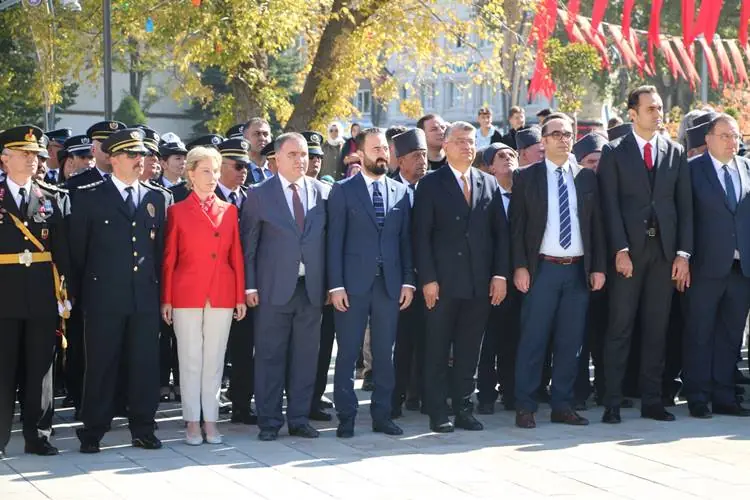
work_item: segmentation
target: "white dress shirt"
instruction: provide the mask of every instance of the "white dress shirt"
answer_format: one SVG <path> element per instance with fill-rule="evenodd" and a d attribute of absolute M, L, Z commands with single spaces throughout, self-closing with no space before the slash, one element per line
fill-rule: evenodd
<path fill-rule="evenodd" d="M 475 144 L 477 150 L 484 148 L 490 145 L 492 141 L 492 136 L 494 135 L 496 128 L 491 124 L 488 133 L 487 137 L 482 134 L 481 128 L 477 128 L 476 133 Z"/>
<path fill-rule="evenodd" d="M 163 184 L 165 188 L 169 188 L 177 184 L 179 182 L 175 183 L 171 182 L 167 177 L 163 175 L 161 179 Z"/>
<path fill-rule="evenodd" d="M 140 192 L 140 187 L 138 179 L 131 184 L 126 184 L 116 177 L 117 176 L 112 175 L 111 178 L 113 183 L 122 196 L 123 200 L 127 200 L 128 192 L 124 190 L 128 187 L 133 187 L 133 200 L 137 208 L 139 206 L 141 197 Z"/>
<path fill-rule="evenodd" d="M 235 193 L 237 201 L 237 205 L 238 209 L 241 202 L 242 196 L 239 186 L 234 190 L 231 190 L 220 182 L 218 182 L 218 186 L 223 195 L 227 201 L 231 203 L 230 198 L 230 193 Z"/>
<path fill-rule="evenodd" d="M 31 178 L 22 186 L 17 184 L 9 177 L 7 177 L 6 180 L 8 186 L 12 197 L 16 204 L 16 205 L 20 210 L 21 202 L 21 197 L 19 193 L 21 187 L 25 188 L 25 200 L 28 204 L 29 200 L 30 192 L 32 183 Z"/>
<path fill-rule="evenodd" d="M 742 185 L 741 184 L 741 179 L 738 168 L 734 159 L 727 164 L 723 164 L 709 153 L 711 159 L 717 175 L 720 184 L 726 194 L 727 188 L 724 173 L 723 166 L 727 165 L 734 189 L 736 198 L 738 202 L 740 201 Z M 739 260 L 740 258 L 740 252 L 735 248 L 734 255 L 734 259 Z"/>
<path fill-rule="evenodd" d="M 539 253 L 555 257 L 579 257 L 583 255 L 584 251 L 578 215 L 577 195 L 572 172 L 570 165 L 567 161 L 562 165 L 564 181 L 568 192 L 569 208 L 571 223 L 571 244 L 567 249 L 560 246 L 560 220 L 557 165 L 545 158 L 548 193 L 547 222 Z"/>
<path fill-rule="evenodd" d="M 401 181 L 407 188 L 407 192 L 410 200 L 410 204 L 413 208 L 414 203 L 414 199 L 415 191 L 417 187 L 419 182 L 418 182 L 414 184 L 414 188 L 413 190 L 410 186 L 410 182 L 403 177 L 399 171 L 399 176 L 401 180 Z"/>
<path fill-rule="evenodd" d="M 463 194 L 464 184 L 461 178 L 464 175 L 466 178 L 469 185 L 467 186 L 470 194 L 472 189 L 471 184 L 471 168 L 467 169 L 466 174 L 462 174 L 462 173 L 450 165 L 448 165 L 452 172 L 455 177 L 462 194 Z"/>

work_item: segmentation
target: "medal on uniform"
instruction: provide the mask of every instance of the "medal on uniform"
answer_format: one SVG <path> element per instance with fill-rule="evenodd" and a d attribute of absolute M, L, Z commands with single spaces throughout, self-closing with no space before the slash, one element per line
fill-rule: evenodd
<path fill-rule="evenodd" d="M 156 211 L 155 207 L 152 203 L 148 203 L 146 209 L 147 207 L 147 211 L 150 217 L 153 218 L 155 217 Z M 153 240 L 153 235 L 152 238 Z"/>
<path fill-rule="evenodd" d="M 48 239 L 49 235 L 49 229 L 47 228 L 42 228 L 41 231 L 41 239 L 44 240 Z"/>
<path fill-rule="evenodd" d="M 151 229 L 150 232 L 150 238 L 153 240 L 155 240 L 156 235 L 156 231 L 155 229 Z"/>
<path fill-rule="evenodd" d="M 53 208 L 51 200 L 47 199 L 45 199 L 43 204 L 44 208 L 44 213 L 50 216 L 53 212 Z"/>

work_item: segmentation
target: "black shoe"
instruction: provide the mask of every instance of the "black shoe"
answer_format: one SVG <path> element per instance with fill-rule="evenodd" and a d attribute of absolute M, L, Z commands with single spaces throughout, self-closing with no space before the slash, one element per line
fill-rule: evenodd
<path fill-rule="evenodd" d="M 319 432 L 314 428 L 308 424 L 304 424 L 296 426 L 292 427 L 289 427 L 289 435 L 298 437 L 307 438 L 319 438 Z"/>
<path fill-rule="evenodd" d="M 258 440 L 263 441 L 275 441 L 278 437 L 278 429 L 261 429 L 258 435 Z"/>
<path fill-rule="evenodd" d="M 476 419 L 471 413 L 466 412 L 462 412 L 455 417 L 454 426 L 461 429 L 472 431 L 480 431 L 484 429 L 483 424 Z"/>
<path fill-rule="evenodd" d="M 574 411 L 570 410 L 557 412 L 558 411 L 552 411 L 551 416 L 551 423 L 560 423 L 568 425 L 579 426 L 585 426 L 589 425 L 589 420 L 579 415 Z"/>
<path fill-rule="evenodd" d="M 372 427 L 373 432 L 378 433 L 382 433 L 393 436 L 403 435 L 403 430 L 391 420 L 386 420 L 378 422 L 373 422 Z"/>
<path fill-rule="evenodd" d="M 649 405 L 641 407 L 641 417 L 644 418 L 667 422 L 675 420 L 675 416 L 667 411 L 663 406 L 659 405 Z"/>
<path fill-rule="evenodd" d="M 726 405 L 714 404 L 712 405 L 713 413 L 720 415 L 727 415 L 731 416 L 746 417 L 750 416 L 750 410 L 742 406 L 738 403 L 734 404 Z"/>
<path fill-rule="evenodd" d="M 100 446 L 98 441 L 94 440 L 82 440 L 79 449 L 80 453 L 89 454 L 100 453 Z"/>
<path fill-rule="evenodd" d="M 415 399 L 411 398 L 413 399 L 407 399 L 404 404 L 405 409 L 409 411 L 420 411 L 420 403 L 419 399 Z"/>
<path fill-rule="evenodd" d="M 320 400 L 319 405 L 320 408 L 325 409 L 329 409 L 333 408 L 333 403 L 329 401 L 325 400 Z"/>
<path fill-rule="evenodd" d="M 392 406 L 391 417 L 391 419 L 395 419 L 403 417 L 403 413 L 401 405 L 399 404 L 400 405 L 396 405 Z"/>
<path fill-rule="evenodd" d="M 343 438 L 345 439 L 354 437 L 354 420 L 342 420 L 339 424 L 336 431 L 336 436 L 339 438 Z"/>
<path fill-rule="evenodd" d="M 34 442 L 27 442 L 24 448 L 24 452 L 28 454 L 33 454 L 41 456 L 53 456 L 59 454 L 59 450 L 55 447 L 50 444 L 46 437 L 40 438 Z"/>
<path fill-rule="evenodd" d="M 495 413 L 495 406 L 494 402 L 490 403 L 491 402 L 479 402 L 477 406 L 477 413 L 481 415 L 490 415 Z"/>
<path fill-rule="evenodd" d="M 363 382 L 362 386 L 362 390 L 366 392 L 373 392 L 375 388 L 375 386 L 374 382 L 370 379 L 366 378 Z"/>
<path fill-rule="evenodd" d="M 231 420 L 232 423 L 239 423 L 247 425 L 257 425 L 257 415 L 250 410 L 233 410 Z"/>
<path fill-rule="evenodd" d="M 604 413 L 602 417 L 602 422 L 609 424 L 617 424 L 621 423 L 620 408 L 619 406 L 615 406 L 611 407 L 605 407 Z"/>
<path fill-rule="evenodd" d="M 321 409 L 315 409 L 309 414 L 309 419 L 315 421 L 323 421 L 327 422 L 332 420 L 333 418 L 332 416 Z"/>
<path fill-rule="evenodd" d="M 162 444 L 160 440 L 153 434 L 149 434 L 139 437 L 134 437 L 131 442 L 132 446 L 149 450 L 156 450 L 162 448 Z"/>
<path fill-rule="evenodd" d="M 702 419 L 708 419 L 712 418 L 712 413 L 707 404 L 703 403 L 698 403 L 694 405 L 689 405 L 689 412 L 691 417 Z"/>
<path fill-rule="evenodd" d="M 446 418 L 445 419 L 437 420 L 430 419 L 430 427 L 431 431 L 438 433 L 450 433 L 454 432 L 454 424 Z"/>

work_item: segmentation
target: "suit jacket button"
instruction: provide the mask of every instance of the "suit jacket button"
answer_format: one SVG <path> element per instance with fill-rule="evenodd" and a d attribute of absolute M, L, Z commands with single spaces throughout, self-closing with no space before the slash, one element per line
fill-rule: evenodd
<path fill-rule="evenodd" d="M 216 253 L 212 253 L 211 255 L 211 259 L 216 259 Z"/>
<path fill-rule="evenodd" d="M 215 232 L 214 235 L 214 237 L 219 237 L 219 232 Z"/>
<path fill-rule="evenodd" d="M 458 254 L 458 256 L 462 256 L 462 252 L 458 252 L 457 256 Z"/>
<path fill-rule="evenodd" d="M 138 266 L 136 266 L 138 265 L 134 266 L 133 271 L 136 272 L 138 271 Z"/>
<path fill-rule="evenodd" d="M 458 216 L 456 218 L 457 221 L 461 220 L 461 218 L 462 217 Z"/>
<path fill-rule="evenodd" d="M 132 238 L 133 243 L 134 242 L 136 241 L 136 237 L 134 235 Z"/>
<path fill-rule="evenodd" d="M 132 223 L 132 227 L 136 227 L 136 223 L 134 220 Z"/>
<path fill-rule="evenodd" d="M 107 220 L 104 221 L 105 224 L 109 224 L 109 221 Z"/>
<path fill-rule="evenodd" d="M 133 251 L 133 256 L 137 257 L 138 256 L 138 252 L 136 250 L 134 253 Z"/>

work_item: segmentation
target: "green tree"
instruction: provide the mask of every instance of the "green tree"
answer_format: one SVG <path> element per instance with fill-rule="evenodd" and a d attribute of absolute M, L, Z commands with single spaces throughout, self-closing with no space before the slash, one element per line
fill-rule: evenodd
<path fill-rule="evenodd" d="M 147 119 L 140 106 L 139 102 L 131 95 L 127 94 L 123 98 L 114 114 L 114 119 L 124 123 L 129 126 L 142 124 L 146 124 Z"/>
<path fill-rule="evenodd" d="M 551 38 L 545 46 L 545 61 L 550 70 L 552 79 L 556 86 L 555 96 L 558 100 L 560 111 L 574 115 L 583 107 L 583 98 L 588 94 L 587 89 L 594 74 L 600 69 L 600 59 L 597 51 L 593 46 L 583 43 L 562 44 L 559 39 Z"/>

